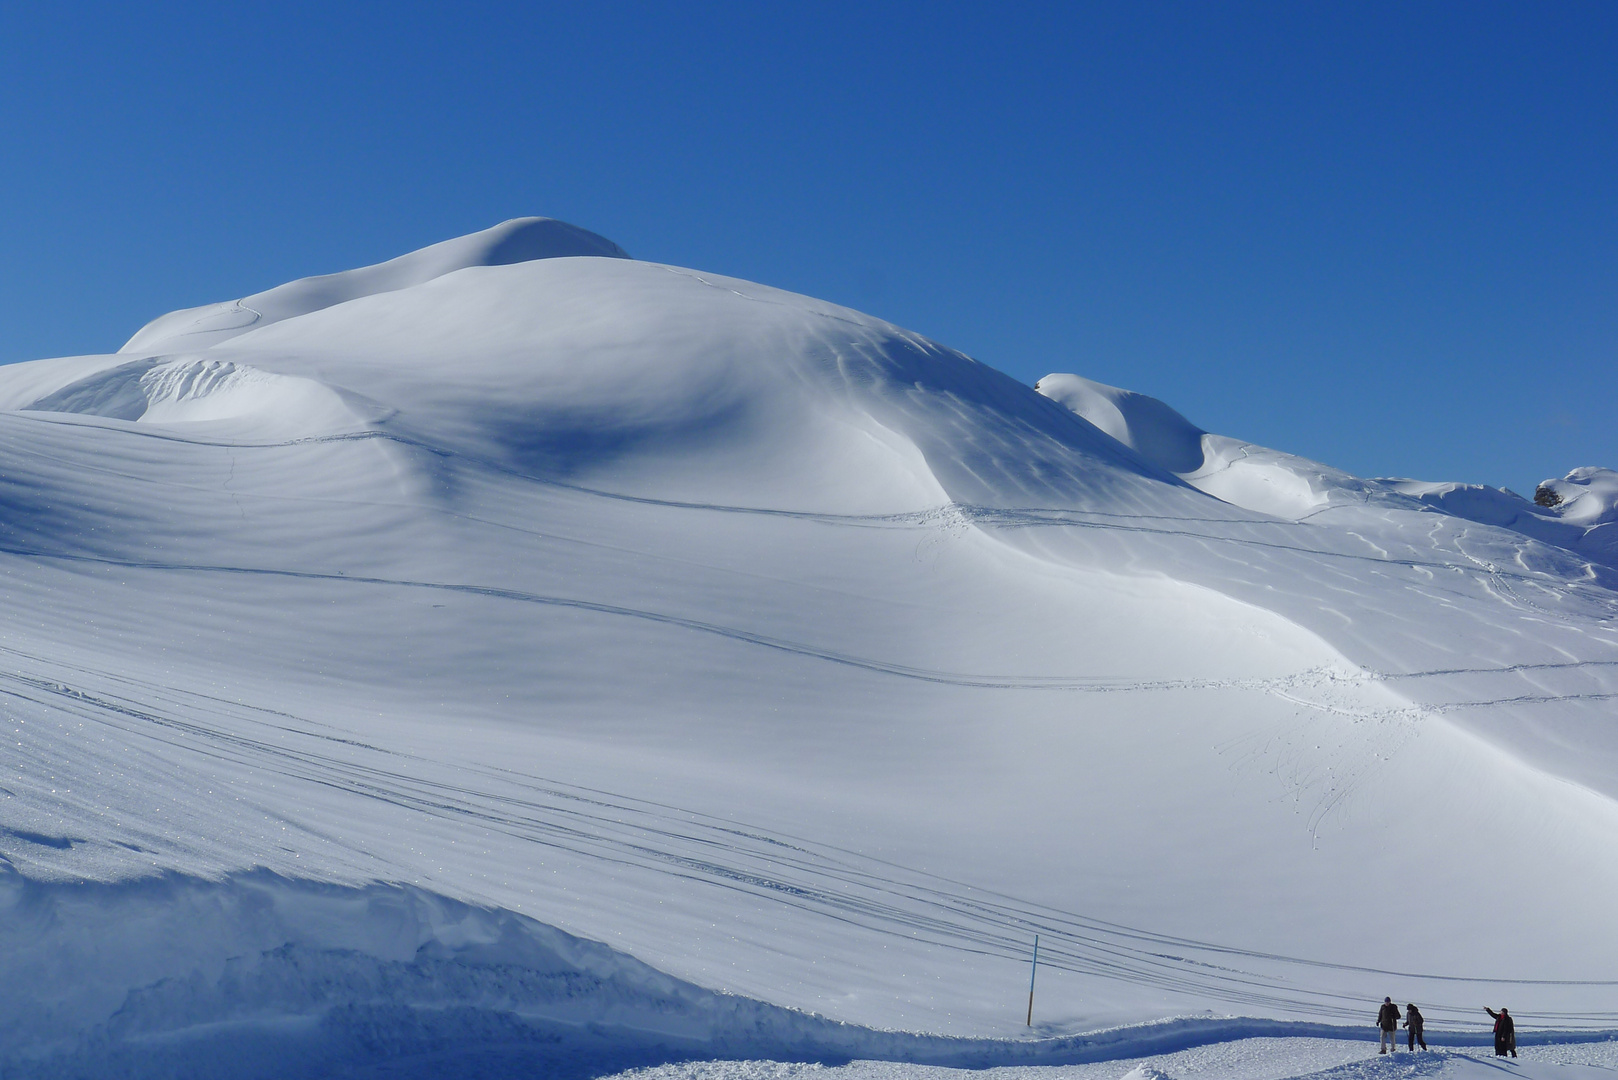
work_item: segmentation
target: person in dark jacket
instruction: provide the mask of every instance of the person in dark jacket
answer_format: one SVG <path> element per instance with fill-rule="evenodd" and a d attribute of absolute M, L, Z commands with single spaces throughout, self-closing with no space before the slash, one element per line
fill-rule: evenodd
<path fill-rule="evenodd" d="M 1405 1020 L 1408 1036 L 1408 1047 L 1410 1051 L 1414 1051 L 1418 1043 L 1423 1051 L 1428 1049 L 1425 1043 L 1423 1030 L 1424 1018 L 1417 1007 L 1412 1003 L 1407 1005 L 1405 1016 Z"/>
<path fill-rule="evenodd" d="M 1497 1013 L 1485 1006 L 1485 1011 L 1495 1020 L 1494 1029 L 1495 1055 L 1504 1057 L 1508 1054 L 1512 1057 L 1517 1057 L 1515 1041 L 1514 1022 L 1505 1006 Z"/>
<path fill-rule="evenodd" d="M 1400 1016 L 1399 1008 L 1387 996 L 1379 1010 L 1377 1021 L 1381 1034 L 1379 1053 L 1387 1053 L 1391 1050 L 1396 1051 L 1397 1042 L 1396 1034 Z"/>

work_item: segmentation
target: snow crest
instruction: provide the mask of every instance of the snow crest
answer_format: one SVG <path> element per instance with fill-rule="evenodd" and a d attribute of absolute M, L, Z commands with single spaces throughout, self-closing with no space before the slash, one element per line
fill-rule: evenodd
<path fill-rule="evenodd" d="M 301 279 L 238 300 L 179 310 L 163 315 L 144 326 L 119 351 L 123 353 L 151 352 L 174 348 L 197 349 L 214 345 L 255 329 L 369 295 L 405 289 L 468 267 L 506 265 L 533 260 L 566 257 L 630 258 L 624 250 L 606 238 L 567 223 L 548 218 L 530 217 L 509 220 L 493 228 L 430 246 L 383 263 L 329 275 Z"/>
<path fill-rule="evenodd" d="M 1050 374 L 1035 383 L 1035 390 L 1067 407 L 1139 454 L 1142 458 L 1204 492 L 1236 506 L 1286 519 L 1301 519 L 1362 486 L 1347 474 L 1307 459 L 1206 432 L 1159 399 L 1068 374 Z"/>

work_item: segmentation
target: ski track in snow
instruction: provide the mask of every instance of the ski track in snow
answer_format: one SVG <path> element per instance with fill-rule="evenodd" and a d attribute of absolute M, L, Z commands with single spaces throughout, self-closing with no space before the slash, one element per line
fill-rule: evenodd
<path fill-rule="evenodd" d="M 947 949 L 1017 960 L 1034 932 L 1041 934 L 1041 966 L 1207 996 L 1236 1007 L 1354 1018 L 1363 1011 L 1363 997 L 1308 986 L 1307 971 L 1321 969 L 1387 976 L 1419 984 L 1618 986 L 1618 980 L 1532 980 L 1385 970 L 1315 961 L 1172 937 L 1019 900 L 797 837 L 779 835 L 683 809 L 500 769 L 450 767 L 328 732 L 306 719 L 122 677 L 75 673 L 108 686 L 97 691 L 17 670 L 24 664 L 43 665 L 40 658 L 3 648 L 12 669 L 0 673 L 0 696 L 98 724 L 124 740 L 141 739 L 180 752 L 218 758 L 254 772 L 319 785 L 437 819 L 452 819 L 500 832 L 531 844 L 764 898 L 820 916 Z M 1536 1014 L 1539 1023 L 1609 1026 L 1618 1021 L 1618 1013 Z M 1469 1013 L 1463 1004 L 1436 1002 L 1429 1011 L 1437 1017 Z M 166 699 L 171 711 L 157 712 L 151 705 Z M 423 765 L 446 778 L 423 776 Z"/>
<path fill-rule="evenodd" d="M 1077 677 L 974 674 L 919 668 L 838 652 L 729 627 L 650 610 L 624 607 L 576 598 L 541 595 L 496 586 L 374 577 L 358 574 L 310 572 L 264 567 L 174 563 L 55 553 L 0 545 L 0 553 L 25 557 L 135 569 L 185 573 L 279 577 L 366 586 L 377 586 L 441 591 L 482 596 L 524 604 L 568 608 L 668 625 L 823 661 L 905 679 L 974 688 L 1024 690 L 1060 690 L 1098 693 L 1115 692 L 1150 692 L 1188 689 L 1268 691 L 1300 704 L 1305 700 L 1287 692 L 1293 687 L 1317 681 L 1319 671 L 1272 679 L 1178 679 L 1134 680 L 1092 676 Z"/>

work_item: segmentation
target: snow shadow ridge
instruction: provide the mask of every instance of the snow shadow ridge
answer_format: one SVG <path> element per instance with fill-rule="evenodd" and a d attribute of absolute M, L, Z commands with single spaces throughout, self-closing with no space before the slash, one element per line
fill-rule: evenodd
<path fill-rule="evenodd" d="M 474 906 L 405 885 L 342 886 L 292 880 L 261 871 L 211 881 L 175 874 L 121 883 L 56 884 L 33 881 L 0 867 L 0 1078 L 95 1077 L 473 1077 L 540 1076 L 580 1080 L 642 1066 L 693 1060 L 772 1060 L 837 1064 L 866 1058 L 971 1068 L 1018 1064 L 1068 1064 L 1153 1055 L 1257 1035 L 1367 1039 L 1368 1029 L 1253 1019 L 1192 1018 L 1066 1037 L 1025 1040 L 971 1039 L 874 1030 L 699 987 L 666 975 L 624 954 L 509 911 Z"/>

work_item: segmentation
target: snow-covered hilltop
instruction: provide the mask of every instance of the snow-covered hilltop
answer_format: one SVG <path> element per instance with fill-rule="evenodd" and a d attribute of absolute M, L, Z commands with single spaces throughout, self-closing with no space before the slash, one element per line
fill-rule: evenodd
<path fill-rule="evenodd" d="M 627 1064 L 703 1055 L 901 1056 L 934 1061 L 1093 1060 L 1099 1043 L 974 1043 L 1022 1035 L 1031 941 L 1041 935 L 1036 1023 L 1051 1036 L 1208 1010 L 1270 1020 L 1365 1024 L 1384 993 L 1421 1003 L 1435 1029 L 1476 1026 L 1482 1004 L 1509 1003 L 1524 1028 L 1618 1028 L 1611 898 L 1618 893 L 1618 484 L 1609 470 L 1579 469 L 1529 501 L 1495 489 L 1364 478 L 1201 431 L 1162 402 L 1066 375 L 1030 387 L 924 338 L 851 310 L 752 283 L 629 259 L 614 243 L 559 222 L 526 218 L 385 263 L 155 319 L 117 353 L 0 367 L 0 680 L 9 745 L 0 797 L 0 1045 L 42 1075 L 159 1053 L 196 1061 L 256 1038 L 328 1062 L 360 1046 L 499 1046 L 519 1060 L 587 1028 Z M 900 1028 L 952 1039 L 913 1040 L 863 1029 Z"/>

